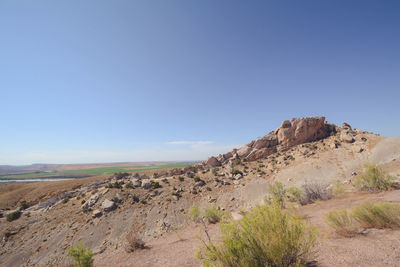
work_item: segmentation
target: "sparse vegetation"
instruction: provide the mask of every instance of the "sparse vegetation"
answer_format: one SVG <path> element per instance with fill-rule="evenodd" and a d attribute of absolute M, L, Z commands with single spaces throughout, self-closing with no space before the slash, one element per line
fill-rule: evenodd
<path fill-rule="evenodd" d="M 400 229 L 400 205 L 391 203 L 383 202 L 373 204 L 369 202 L 366 202 L 353 208 L 351 212 L 344 210 L 334 210 L 327 213 L 326 222 L 335 229 L 337 233 L 346 237 L 353 237 L 357 232 L 357 228 L 365 228 L 363 229 L 373 228 L 384 229 L 382 228 Z"/>
<path fill-rule="evenodd" d="M 201 180 L 199 176 L 195 176 L 194 179 L 195 182 L 199 182 Z"/>
<path fill-rule="evenodd" d="M 355 230 L 354 220 L 350 213 L 345 209 L 341 210 L 333 210 L 328 212 L 326 216 L 326 221 L 328 225 L 335 229 L 336 232 L 341 235 L 347 237 L 351 237 L 355 236 Z"/>
<path fill-rule="evenodd" d="M 357 222 L 364 228 L 375 228 L 382 229 L 380 228 L 400 229 L 400 206 L 397 204 L 382 202 L 373 204 L 369 202 L 366 202 L 361 205 L 354 208 L 352 212 L 352 215 Z"/>
<path fill-rule="evenodd" d="M 293 202 L 297 202 L 301 204 L 303 202 L 304 196 L 304 192 L 300 189 L 296 187 L 292 186 L 294 187 L 290 187 L 287 191 L 287 196 L 289 200 Z"/>
<path fill-rule="evenodd" d="M 273 202 L 278 204 L 280 207 L 284 208 L 285 204 L 286 192 L 287 192 L 282 183 L 278 182 L 276 182 L 274 183 L 269 185 L 268 190 L 268 192 L 270 196 L 269 202 Z"/>
<path fill-rule="evenodd" d="M 215 206 L 208 206 L 207 208 L 206 206 L 204 213 L 204 217 L 208 222 L 213 224 L 218 222 L 221 221 L 221 220 L 223 216 L 223 211 L 219 209 Z"/>
<path fill-rule="evenodd" d="M 306 182 L 302 187 L 304 193 L 304 197 L 301 204 L 303 205 L 307 204 L 312 203 L 318 200 L 327 200 L 332 198 L 332 195 L 331 190 L 329 190 L 327 185 L 317 182 Z"/>
<path fill-rule="evenodd" d="M 125 250 L 128 252 L 132 252 L 139 249 L 144 249 L 146 248 L 145 243 L 141 238 L 139 238 L 136 232 L 132 230 L 131 233 L 130 231 L 126 237 L 126 239 Z"/>
<path fill-rule="evenodd" d="M 132 182 L 130 181 L 129 181 L 123 186 L 126 188 L 133 188 Z"/>
<path fill-rule="evenodd" d="M 161 186 L 159 182 L 155 182 L 153 183 L 152 184 L 152 188 L 154 189 L 161 188 Z"/>
<path fill-rule="evenodd" d="M 10 222 L 18 219 L 18 217 L 19 219 L 21 215 L 21 211 L 19 210 L 12 212 L 7 215 L 6 218 L 8 222 Z"/>
<path fill-rule="evenodd" d="M 183 176 L 180 176 L 178 177 L 179 181 L 182 181 L 180 182 L 184 181 L 184 177 Z"/>
<path fill-rule="evenodd" d="M 341 183 L 337 180 L 335 180 L 332 185 L 332 191 L 333 195 L 338 196 L 340 196 L 346 193 L 346 191 L 343 184 Z"/>
<path fill-rule="evenodd" d="M 94 259 L 93 258 L 93 253 L 89 248 L 84 245 L 82 241 L 81 242 L 76 245 L 77 246 L 72 246 L 70 247 L 68 252 L 69 256 L 73 258 L 75 262 L 74 267 L 91 267 L 93 264 Z"/>
<path fill-rule="evenodd" d="M 371 163 L 365 165 L 363 172 L 359 174 L 356 178 L 354 185 L 357 188 L 362 191 L 377 192 L 382 191 L 386 191 L 392 187 L 394 182 L 394 178 L 384 171 L 382 167 L 376 164 Z"/>
<path fill-rule="evenodd" d="M 20 204 L 20 210 L 24 210 L 28 208 L 29 208 L 29 204 L 25 201 L 22 201 Z"/>
<path fill-rule="evenodd" d="M 317 237 L 317 230 L 309 225 L 303 220 L 287 211 L 282 210 L 278 204 L 260 206 L 252 210 L 240 220 L 236 222 L 234 221 L 221 225 L 222 242 L 220 244 L 208 243 L 200 256 L 202 258 L 204 266 L 226 266 L 239 267 L 252 266 L 256 267 L 273 266 L 305 266 L 306 260 L 309 255 Z"/>

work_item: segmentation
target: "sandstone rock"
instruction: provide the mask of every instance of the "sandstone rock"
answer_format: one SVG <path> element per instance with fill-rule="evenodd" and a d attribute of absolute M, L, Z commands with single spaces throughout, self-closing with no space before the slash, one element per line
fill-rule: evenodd
<path fill-rule="evenodd" d="M 352 147 L 352 151 L 356 153 L 360 153 L 364 151 L 364 150 L 361 146 L 353 145 Z"/>
<path fill-rule="evenodd" d="M 221 166 L 221 161 L 220 163 L 218 159 L 214 157 L 210 157 L 206 162 L 206 165 L 209 167 L 216 167 Z"/>
<path fill-rule="evenodd" d="M 351 130 L 352 129 L 350 125 L 348 123 L 344 122 L 341 127 L 345 129 L 350 129 Z"/>
<path fill-rule="evenodd" d="M 112 210 L 116 208 L 116 204 L 112 201 L 107 199 L 102 203 L 102 209 L 106 212 L 112 211 Z"/>
<path fill-rule="evenodd" d="M 145 189 L 150 189 L 152 185 L 152 181 L 148 180 L 143 180 L 141 186 Z"/>
<path fill-rule="evenodd" d="M 88 210 L 90 207 L 94 206 L 97 201 L 98 201 L 99 197 L 100 196 L 96 193 L 97 194 L 92 195 L 89 200 L 84 203 L 81 207 L 84 211 Z"/>
<path fill-rule="evenodd" d="M 243 175 L 239 173 L 233 176 L 233 178 L 234 180 L 238 180 L 243 178 Z"/>
<path fill-rule="evenodd" d="M 100 217 L 102 214 L 103 213 L 99 210 L 97 209 L 93 211 L 92 216 L 94 218 Z"/>
<path fill-rule="evenodd" d="M 142 185 L 142 181 L 141 181 L 137 179 L 132 179 L 131 182 L 132 182 L 132 186 L 135 188 L 143 186 Z"/>
<path fill-rule="evenodd" d="M 341 132 L 340 136 L 340 140 L 343 142 L 349 143 L 353 143 L 354 141 L 354 140 L 353 136 L 346 132 Z"/>

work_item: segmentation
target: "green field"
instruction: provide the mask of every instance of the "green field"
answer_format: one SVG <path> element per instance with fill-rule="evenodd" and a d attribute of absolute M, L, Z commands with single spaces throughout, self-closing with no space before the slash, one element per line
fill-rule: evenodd
<path fill-rule="evenodd" d="M 80 178 L 93 176 L 100 175 L 110 175 L 119 172 L 126 172 L 130 173 L 143 171 L 148 170 L 154 170 L 170 168 L 179 168 L 194 164 L 192 162 L 188 162 L 186 163 L 172 163 L 159 165 L 127 166 L 109 167 L 93 168 L 87 169 L 71 170 L 51 172 L 39 172 L 18 174 L 0 175 L 0 179 L 28 179 L 51 178 Z"/>

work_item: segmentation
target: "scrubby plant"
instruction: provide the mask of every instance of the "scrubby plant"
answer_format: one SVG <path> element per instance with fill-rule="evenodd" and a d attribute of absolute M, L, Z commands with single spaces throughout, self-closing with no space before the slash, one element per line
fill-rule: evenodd
<path fill-rule="evenodd" d="M 162 187 L 161 186 L 159 182 L 155 182 L 153 183 L 152 184 L 152 188 L 155 189 Z"/>
<path fill-rule="evenodd" d="M 302 187 L 304 194 L 303 205 L 307 204 L 312 203 L 318 200 L 327 200 L 332 198 L 332 193 L 331 191 L 326 184 L 321 183 L 317 182 L 306 182 Z"/>
<path fill-rule="evenodd" d="M 195 176 L 194 179 L 195 182 L 199 182 L 201 180 L 199 176 Z"/>
<path fill-rule="evenodd" d="M 180 182 L 184 181 L 184 177 L 183 176 L 180 176 L 178 177 L 179 181 L 182 181 Z"/>
<path fill-rule="evenodd" d="M 365 165 L 363 170 L 356 178 L 354 185 L 357 188 L 362 191 L 376 192 L 388 190 L 393 186 L 394 182 L 394 178 L 384 171 L 382 167 L 376 164 L 370 163 Z"/>
<path fill-rule="evenodd" d="M 21 215 L 21 211 L 19 210 L 12 212 L 7 215 L 6 218 L 8 222 L 10 222 L 18 219 L 18 217 L 19 219 Z"/>
<path fill-rule="evenodd" d="M 129 181 L 123 186 L 126 188 L 133 188 L 133 185 L 131 181 Z"/>
<path fill-rule="evenodd" d="M 281 209 L 278 204 L 259 206 L 252 210 L 240 220 L 222 224 L 221 227 L 222 243 L 216 244 L 210 242 L 206 244 L 201 256 L 204 266 L 254 267 L 279 266 L 305 266 L 307 258 L 310 254 L 317 237 L 318 233 L 317 229 L 310 226 L 303 220 L 289 212 Z"/>
<path fill-rule="evenodd" d="M 356 232 L 356 228 L 354 220 L 350 213 L 345 209 L 341 210 L 333 210 L 328 212 L 325 219 L 328 225 L 335 229 L 336 232 L 341 235 L 347 237 L 351 237 L 355 236 Z"/>
<path fill-rule="evenodd" d="M 288 188 L 287 192 L 287 196 L 290 201 L 294 202 L 303 203 L 304 199 L 304 192 L 299 188 L 294 186 L 289 188 Z"/>
<path fill-rule="evenodd" d="M 201 211 L 199 206 L 197 205 L 193 205 L 189 210 L 188 215 L 190 219 L 191 220 L 195 222 L 198 222 L 201 217 Z"/>
<path fill-rule="evenodd" d="M 204 213 L 204 217 L 208 222 L 213 224 L 219 222 L 223 218 L 224 212 L 216 207 L 217 206 L 209 206 L 205 208 Z"/>
<path fill-rule="evenodd" d="M 340 196 L 346 193 L 346 191 L 343 184 L 341 183 L 337 180 L 335 180 L 332 185 L 332 191 L 333 195 L 338 196 Z"/>
<path fill-rule="evenodd" d="M 69 197 L 65 197 L 62 201 L 63 204 L 66 204 L 68 202 L 70 198 Z"/>
<path fill-rule="evenodd" d="M 20 210 L 24 210 L 28 208 L 29 208 L 29 204 L 25 201 L 22 201 L 20 204 Z"/>
<path fill-rule="evenodd" d="M 373 204 L 369 202 L 365 202 L 359 206 L 355 207 L 352 212 L 352 215 L 357 222 L 364 228 L 381 228 L 400 229 L 400 205 L 392 203 L 382 202 Z"/>
<path fill-rule="evenodd" d="M 87 201 L 83 199 L 81 202 L 82 205 Z"/>
<path fill-rule="evenodd" d="M 232 175 L 234 176 L 239 174 L 242 175 L 243 175 L 243 172 L 239 170 L 235 169 L 232 171 Z"/>
<path fill-rule="evenodd" d="M 81 242 L 76 245 L 77 246 L 72 246 L 70 247 L 68 252 L 69 256 L 73 258 L 75 262 L 74 267 L 91 267 L 93 264 L 94 259 L 93 258 L 93 253 L 89 248 L 84 245 L 82 241 Z"/>
<path fill-rule="evenodd" d="M 274 183 L 269 185 L 268 188 L 268 192 L 270 197 L 269 202 L 273 202 L 278 204 L 279 205 L 283 208 L 285 206 L 284 201 L 285 203 L 286 194 L 286 190 L 281 182 L 276 182 Z"/>
<path fill-rule="evenodd" d="M 146 248 L 145 243 L 141 238 L 139 238 L 136 232 L 132 230 L 131 233 L 130 231 L 126 237 L 125 250 L 128 252 L 132 252 L 139 249 L 144 249 Z"/>

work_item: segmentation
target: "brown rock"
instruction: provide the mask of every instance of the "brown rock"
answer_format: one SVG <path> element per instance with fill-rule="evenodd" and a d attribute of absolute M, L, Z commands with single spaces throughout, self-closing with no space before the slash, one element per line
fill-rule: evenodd
<path fill-rule="evenodd" d="M 216 158 L 215 157 L 212 157 L 208 158 L 208 159 L 205 164 L 209 167 L 214 167 L 221 166 L 221 162 Z"/>

